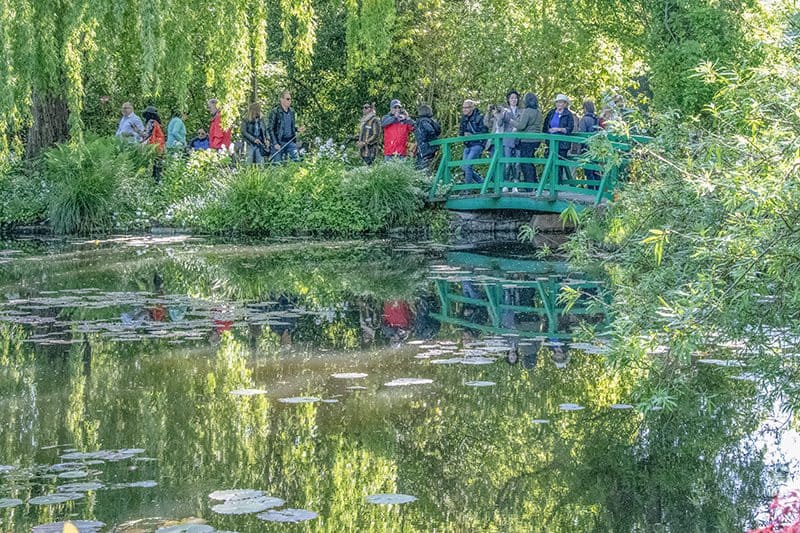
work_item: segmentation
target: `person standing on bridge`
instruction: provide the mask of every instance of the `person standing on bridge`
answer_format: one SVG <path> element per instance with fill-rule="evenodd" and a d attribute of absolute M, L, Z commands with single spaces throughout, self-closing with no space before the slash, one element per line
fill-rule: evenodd
<path fill-rule="evenodd" d="M 575 121 L 569 109 L 569 98 L 563 94 L 559 94 L 554 98 L 555 107 L 549 111 L 544 120 L 543 131 L 552 134 L 569 135 L 575 130 Z M 558 158 L 565 161 L 572 143 L 560 141 L 557 145 Z M 559 183 L 563 179 L 570 179 L 571 174 L 568 167 L 558 165 L 558 173 Z"/>
<path fill-rule="evenodd" d="M 381 123 L 383 129 L 384 143 L 384 158 L 386 162 L 395 159 L 403 160 L 406 159 L 408 151 L 408 140 L 409 134 L 415 129 L 415 123 L 404 110 L 400 100 L 393 99 L 390 104 L 390 112 L 382 118 Z"/>
<path fill-rule="evenodd" d="M 484 140 L 469 140 L 470 136 L 483 134 L 488 132 L 482 115 L 473 100 L 468 99 L 463 101 L 462 110 L 462 115 L 460 123 L 459 135 L 469 137 L 464 143 L 464 151 L 462 159 L 466 161 L 479 158 L 482 153 L 484 145 Z M 475 172 L 472 165 L 467 164 L 462 167 L 465 178 L 465 183 L 481 183 L 484 178 Z"/>
<path fill-rule="evenodd" d="M 542 130 L 543 117 L 539 108 L 537 95 L 529 92 L 525 94 L 523 102 L 525 106 L 518 119 L 513 124 L 515 131 L 521 133 L 540 133 Z M 519 157 L 526 158 L 532 158 L 534 154 L 540 145 L 540 141 L 531 139 L 520 139 L 519 146 Z M 533 163 L 521 163 L 521 168 L 524 182 L 532 183 L 537 181 L 537 172 Z"/>

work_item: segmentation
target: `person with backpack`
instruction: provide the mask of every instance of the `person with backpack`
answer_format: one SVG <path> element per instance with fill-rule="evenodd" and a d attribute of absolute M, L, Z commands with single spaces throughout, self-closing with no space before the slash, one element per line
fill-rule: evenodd
<path fill-rule="evenodd" d="M 584 116 L 579 120 L 578 132 L 594 134 L 601 129 L 599 119 L 595 113 L 595 105 L 593 101 L 588 99 L 583 102 L 583 106 Z M 597 171 L 588 169 L 584 171 L 587 180 L 597 180 L 601 179 L 601 174 Z M 580 153 L 585 153 L 588 149 L 586 144 L 581 144 Z"/>
<path fill-rule="evenodd" d="M 521 133 L 540 133 L 542 129 L 543 117 L 539 107 L 537 95 L 528 91 L 523 98 L 524 107 L 517 120 L 513 122 L 514 131 Z M 540 145 L 540 141 L 532 139 L 519 139 L 518 148 L 519 157 L 526 158 L 533 158 L 534 154 Z M 520 167 L 523 175 L 523 182 L 533 183 L 537 181 L 537 173 L 536 168 L 533 163 L 521 163 Z"/>
<path fill-rule="evenodd" d="M 418 107 L 418 117 L 414 131 L 417 147 L 417 163 L 416 165 L 419 170 L 430 170 L 432 162 L 438 149 L 438 146 L 431 146 L 430 142 L 436 140 L 441 133 L 441 128 L 437 121 L 433 118 L 432 108 L 428 105 L 423 104 Z"/>

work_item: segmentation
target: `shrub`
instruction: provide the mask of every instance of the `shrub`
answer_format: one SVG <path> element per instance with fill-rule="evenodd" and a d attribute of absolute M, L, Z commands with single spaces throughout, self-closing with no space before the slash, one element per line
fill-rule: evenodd
<path fill-rule="evenodd" d="M 114 225 L 125 228 L 145 222 L 142 218 L 150 201 L 153 182 L 151 171 L 154 154 L 150 148 L 131 145 L 113 138 L 98 138 L 83 144 L 65 144 L 57 146 L 44 154 L 44 175 L 52 189 L 49 199 L 49 219 L 55 233 L 84 233 L 96 231 L 107 231 Z"/>
<path fill-rule="evenodd" d="M 343 161 L 326 158 L 317 158 L 294 164 L 244 167 L 231 171 L 226 168 L 207 166 L 202 169 L 202 177 L 191 178 L 197 182 L 209 184 L 207 191 L 180 200 L 169 206 L 168 215 L 177 223 L 212 232 L 276 233 L 311 232 L 341 235 L 382 231 L 395 224 L 413 222 L 422 204 L 422 190 L 418 187 L 419 175 L 410 165 L 398 164 L 378 165 L 367 168 L 348 169 Z"/>
<path fill-rule="evenodd" d="M 424 193 L 421 187 L 421 173 L 415 170 L 410 163 L 389 162 L 384 164 L 379 163 L 368 167 L 358 167 L 348 172 L 344 179 L 345 193 L 358 203 L 360 209 L 368 218 L 369 229 L 382 229 L 393 225 L 409 223 L 422 207 Z"/>
<path fill-rule="evenodd" d="M 0 228 L 20 224 L 29 224 L 38 222 L 44 219 L 46 215 L 48 187 L 46 182 L 42 180 L 40 174 L 34 169 L 25 168 L 20 164 L 7 163 L 4 167 L 0 168 Z"/>

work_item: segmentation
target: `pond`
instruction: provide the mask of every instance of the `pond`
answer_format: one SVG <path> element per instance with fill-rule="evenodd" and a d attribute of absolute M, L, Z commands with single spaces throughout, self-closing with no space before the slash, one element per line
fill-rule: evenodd
<path fill-rule="evenodd" d="M 727 531 L 753 527 L 771 497 L 797 467 L 796 435 L 784 421 L 789 417 L 743 368 L 725 363 L 696 365 L 688 377 L 691 392 L 664 411 L 640 405 L 636 392 L 646 377 L 635 370 L 609 372 L 604 365 L 607 290 L 599 273 L 572 273 L 564 262 L 539 260 L 533 251 L 509 247 L 462 249 L 407 242 L 286 242 L 243 244 L 217 243 L 183 237 L 128 237 L 98 241 L 59 242 L 9 241 L 0 246 L 0 531 L 61 530 L 39 526 L 70 519 L 83 531 L 642 531 Z"/>

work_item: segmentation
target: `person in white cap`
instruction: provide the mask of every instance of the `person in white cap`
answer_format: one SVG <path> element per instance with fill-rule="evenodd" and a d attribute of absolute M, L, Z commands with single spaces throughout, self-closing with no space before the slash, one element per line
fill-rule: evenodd
<path fill-rule="evenodd" d="M 569 98 L 563 94 L 559 94 L 554 98 L 555 107 L 548 112 L 543 123 L 543 132 L 552 134 L 569 135 L 574 131 L 575 123 L 573 116 L 569 109 Z M 560 159 L 567 159 L 567 154 L 570 147 L 570 142 L 558 142 L 558 155 Z M 570 175 L 569 168 L 564 166 L 558 166 L 559 183 L 562 179 L 569 179 Z"/>
<path fill-rule="evenodd" d="M 409 134 L 414 130 L 415 122 L 408 115 L 405 111 L 400 100 L 395 99 L 390 102 L 390 112 L 382 118 L 381 125 L 383 129 L 384 143 L 384 159 L 387 161 L 394 159 L 406 159 L 408 150 L 408 140 Z"/>

